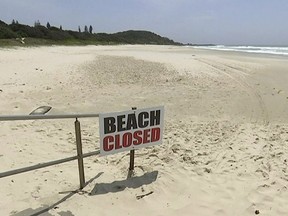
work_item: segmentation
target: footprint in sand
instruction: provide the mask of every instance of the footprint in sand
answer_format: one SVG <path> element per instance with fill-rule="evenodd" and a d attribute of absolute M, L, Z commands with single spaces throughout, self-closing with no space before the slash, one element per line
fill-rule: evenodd
<path fill-rule="evenodd" d="M 278 92 L 276 93 L 280 94 L 284 91 L 282 90 L 278 90 Z"/>
<path fill-rule="evenodd" d="M 273 90 L 277 92 L 277 94 L 285 93 L 284 92 L 284 91 L 280 89 L 278 91 L 274 86 Z M 274 95 L 273 92 L 272 95 Z"/>

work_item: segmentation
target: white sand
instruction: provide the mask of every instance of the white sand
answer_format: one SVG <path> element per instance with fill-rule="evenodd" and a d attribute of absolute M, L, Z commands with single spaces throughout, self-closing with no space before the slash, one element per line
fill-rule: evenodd
<path fill-rule="evenodd" d="M 39 215 L 40 209 L 50 208 L 42 215 L 103 215 L 144 215 L 178 215 L 254 215 L 257 209 L 261 215 L 288 215 L 287 167 L 288 137 L 288 62 L 286 57 L 201 50 L 183 47 L 163 46 L 89 46 L 85 47 L 52 47 L 0 49 L 0 115 L 27 114 L 39 106 L 48 105 L 54 107 L 49 114 L 76 113 L 91 113 L 125 111 L 134 106 L 141 108 L 165 105 L 165 133 L 162 146 L 136 150 L 136 160 L 135 177 L 127 180 L 129 156 L 125 153 L 104 157 L 95 157 L 85 158 L 85 178 L 89 183 L 82 192 L 73 193 L 79 186 L 77 162 L 73 161 L 63 164 L 0 179 L 0 215 Z M 76 154 L 73 120 L 61 120 L 0 122 L 0 172 L 71 156 Z M 98 118 L 81 120 L 84 153 L 99 149 Z M 150 194 L 140 199 L 135 196 Z"/>

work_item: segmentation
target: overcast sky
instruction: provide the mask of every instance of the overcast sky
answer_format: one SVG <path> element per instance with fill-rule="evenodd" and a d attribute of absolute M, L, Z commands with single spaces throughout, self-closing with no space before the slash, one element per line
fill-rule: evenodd
<path fill-rule="evenodd" d="M 46 25 L 47 21 L 54 26 L 58 26 L 62 25 L 64 29 L 68 29 L 77 30 L 79 25 L 83 29 L 84 25 L 92 25 L 95 33 L 104 32 L 111 33 L 133 29 L 134 30 L 148 30 L 182 43 L 207 43 L 233 45 L 288 45 L 288 0 L 44 0 L 0 0 L 0 20 L 10 24 L 13 18 L 21 23 L 31 25 L 37 20 Z"/>

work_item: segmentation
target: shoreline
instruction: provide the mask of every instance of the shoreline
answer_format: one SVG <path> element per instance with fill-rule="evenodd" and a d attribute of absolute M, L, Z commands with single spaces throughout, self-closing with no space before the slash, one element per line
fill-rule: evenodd
<path fill-rule="evenodd" d="M 256 54 L 274 56 L 282 56 L 287 57 L 288 55 L 288 46 L 230 46 L 220 45 L 216 45 L 214 46 L 194 46 L 194 48 L 204 49 L 209 50 L 223 51 L 232 52 L 237 52 L 251 54 Z"/>

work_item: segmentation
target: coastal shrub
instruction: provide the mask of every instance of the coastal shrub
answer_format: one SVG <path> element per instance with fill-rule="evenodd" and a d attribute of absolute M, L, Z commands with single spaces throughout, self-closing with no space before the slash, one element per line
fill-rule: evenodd
<path fill-rule="evenodd" d="M 15 32 L 18 36 L 18 37 L 23 36 L 21 37 L 26 37 L 43 38 L 44 36 L 44 35 L 39 28 L 35 27 L 31 27 L 27 25 L 17 24 L 12 24 L 8 26 L 10 27 L 10 29 Z"/>
<path fill-rule="evenodd" d="M 14 21 L 9 25 L 4 22 L 0 20 L 0 39 L 9 39 L 13 38 L 22 37 L 38 39 L 43 39 L 39 41 L 44 41 L 51 40 L 50 43 L 57 42 L 58 45 L 60 40 L 64 43 L 95 44 L 101 43 L 106 44 L 106 43 L 111 44 L 168 44 L 166 45 L 179 44 L 169 39 L 148 31 L 137 31 L 133 30 L 116 33 L 112 34 L 102 33 L 92 33 L 93 29 L 90 24 L 89 28 L 85 25 L 84 30 L 82 33 L 80 27 L 78 27 L 78 31 L 66 30 L 62 30 L 62 26 L 59 28 L 51 26 L 48 21 L 46 26 L 42 26 L 38 20 L 33 27 L 27 25 L 19 24 L 18 21 Z"/>
<path fill-rule="evenodd" d="M 16 38 L 17 36 L 17 34 L 10 29 L 4 26 L 0 25 L 0 39 L 7 39 Z"/>

